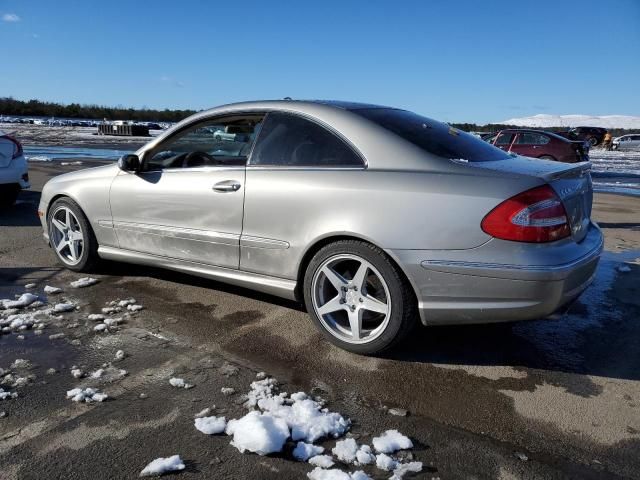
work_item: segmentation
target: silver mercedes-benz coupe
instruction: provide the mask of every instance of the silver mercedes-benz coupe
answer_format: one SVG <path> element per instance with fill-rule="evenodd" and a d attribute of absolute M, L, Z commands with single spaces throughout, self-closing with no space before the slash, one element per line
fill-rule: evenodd
<path fill-rule="evenodd" d="M 76 271 L 89 271 L 99 258 L 165 267 L 304 302 L 313 322 L 336 346 L 368 355 L 388 348 L 400 341 L 418 322 L 427 325 L 514 321 L 545 317 L 577 298 L 593 279 L 603 245 L 601 230 L 591 221 L 592 189 L 589 163 L 565 164 L 516 156 L 500 150 L 462 131 L 405 110 L 355 103 L 287 100 L 240 103 L 218 107 L 192 116 L 115 164 L 64 174 L 49 181 L 43 189 L 39 211 L 46 239 L 64 266 Z"/>

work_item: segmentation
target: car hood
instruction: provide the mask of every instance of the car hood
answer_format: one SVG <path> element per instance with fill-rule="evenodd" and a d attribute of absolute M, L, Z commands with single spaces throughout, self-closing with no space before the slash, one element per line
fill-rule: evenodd
<path fill-rule="evenodd" d="M 55 177 L 48 181 L 46 185 L 63 183 L 92 178 L 106 177 L 110 177 L 116 174 L 118 170 L 118 167 L 116 163 L 112 164 L 78 170 L 73 172 L 66 173 Z"/>

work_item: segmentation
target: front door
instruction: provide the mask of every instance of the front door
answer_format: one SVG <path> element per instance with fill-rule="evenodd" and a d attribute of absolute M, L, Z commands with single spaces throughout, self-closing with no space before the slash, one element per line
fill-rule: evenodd
<path fill-rule="evenodd" d="M 231 268 L 239 268 L 239 240 L 242 232 L 245 174 L 245 165 L 261 117 L 254 115 L 245 115 L 201 122 L 191 125 L 162 141 L 142 155 L 142 167 L 139 173 L 120 172 L 113 182 L 110 193 L 113 226 L 116 232 L 120 248 L 165 257 Z"/>

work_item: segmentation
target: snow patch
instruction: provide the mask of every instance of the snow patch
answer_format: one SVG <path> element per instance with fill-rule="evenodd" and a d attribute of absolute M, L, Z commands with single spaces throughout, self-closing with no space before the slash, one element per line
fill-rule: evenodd
<path fill-rule="evenodd" d="M 335 463 L 330 455 L 318 455 L 310 458 L 307 462 L 312 465 L 323 468 L 328 468 L 332 467 Z"/>
<path fill-rule="evenodd" d="M 237 420 L 232 420 L 227 423 L 226 434 L 234 436 L 231 445 L 235 446 L 242 454 L 246 451 L 252 452 L 261 455 L 267 455 L 276 452 L 280 452 L 289 436 L 289 429 L 286 422 L 280 418 L 269 415 L 262 414 L 257 411 L 251 411 L 243 417 Z"/>
<path fill-rule="evenodd" d="M 94 278 L 88 277 L 84 277 L 70 283 L 71 287 L 76 288 L 83 288 L 91 286 L 99 282 L 98 281 L 98 280 Z"/>
<path fill-rule="evenodd" d="M 298 460 L 303 461 L 307 461 L 309 458 L 314 457 L 324 452 L 324 448 L 322 447 L 300 441 L 297 444 L 297 445 L 293 451 L 293 456 Z"/>
<path fill-rule="evenodd" d="M 376 456 L 376 466 L 380 469 L 386 471 L 392 471 L 398 466 L 398 462 L 388 455 L 382 453 Z"/>
<path fill-rule="evenodd" d="M 10 300 L 6 299 L 0 301 L 4 309 L 17 308 L 24 308 L 30 305 L 35 302 L 38 298 L 38 296 L 31 293 L 24 293 L 16 300 Z"/>
<path fill-rule="evenodd" d="M 47 285 L 44 288 L 44 292 L 47 294 L 58 294 L 62 292 L 62 289 L 60 288 Z"/>
<path fill-rule="evenodd" d="M 149 463 L 140 473 L 140 477 L 151 476 L 158 476 L 164 473 L 185 470 L 185 465 L 178 454 L 165 458 L 158 458 Z"/>
<path fill-rule="evenodd" d="M 76 305 L 72 303 L 57 303 L 59 304 L 55 304 L 53 308 L 53 312 L 58 313 L 68 312 L 74 310 L 76 307 Z"/>
<path fill-rule="evenodd" d="M 332 450 L 332 452 L 338 459 L 344 463 L 351 464 L 356 460 L 356 455 L 358 448 L 356 441 L 352 438 L 348 438 L 343 440 L 338 441 L 335 446 Z"/>
<path fill-rule="evenodd" d="M 84 402 L 88 403 L 97 402 L 101 402 L 105 401 L 108 397 L 108 395 L 104 393 L 100 393 L 98 390 L 91 388 L 76 388 L 66 392 L 66 396 L 75 402 Z"/>
<path fill-rule="evenodd" d="M 227 424 L 225 417 L 208 416 L 210 417 L 206 417 L 196 418 L 194 422 L 196 429 L 203 433 L 208 435 L 219 434 L 224 432 Z"/>
<path fill-rule="evenodd" d="M 193 387 L 194 386 L 190 384 L 185 382 L 184 379 L 180 378 L 172 377 L 169 381 L 170 385 L 176 388 L 180 388 L 189 389 Z"/>
<path fill-rule="evenodd" d="M 381 436 L 373 438 L 372 442 L 376 451 L 382 453 L 392 453 L 398 450 L 405 449 L 409 449 L 413 447 L 411 440 L 396 430 L 386 430 Z"/>

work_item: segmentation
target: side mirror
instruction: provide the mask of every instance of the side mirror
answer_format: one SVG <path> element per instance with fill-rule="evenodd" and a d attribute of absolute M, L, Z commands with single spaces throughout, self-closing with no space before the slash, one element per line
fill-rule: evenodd
<path fill-rule="evenodd" d="M 140 169 L 140 161 L 138 156 L 134 154 L 126 154 L 121 157 L 118 161 L 118 166 L 121 170 L 131 172 L 138 172 Z"/>

